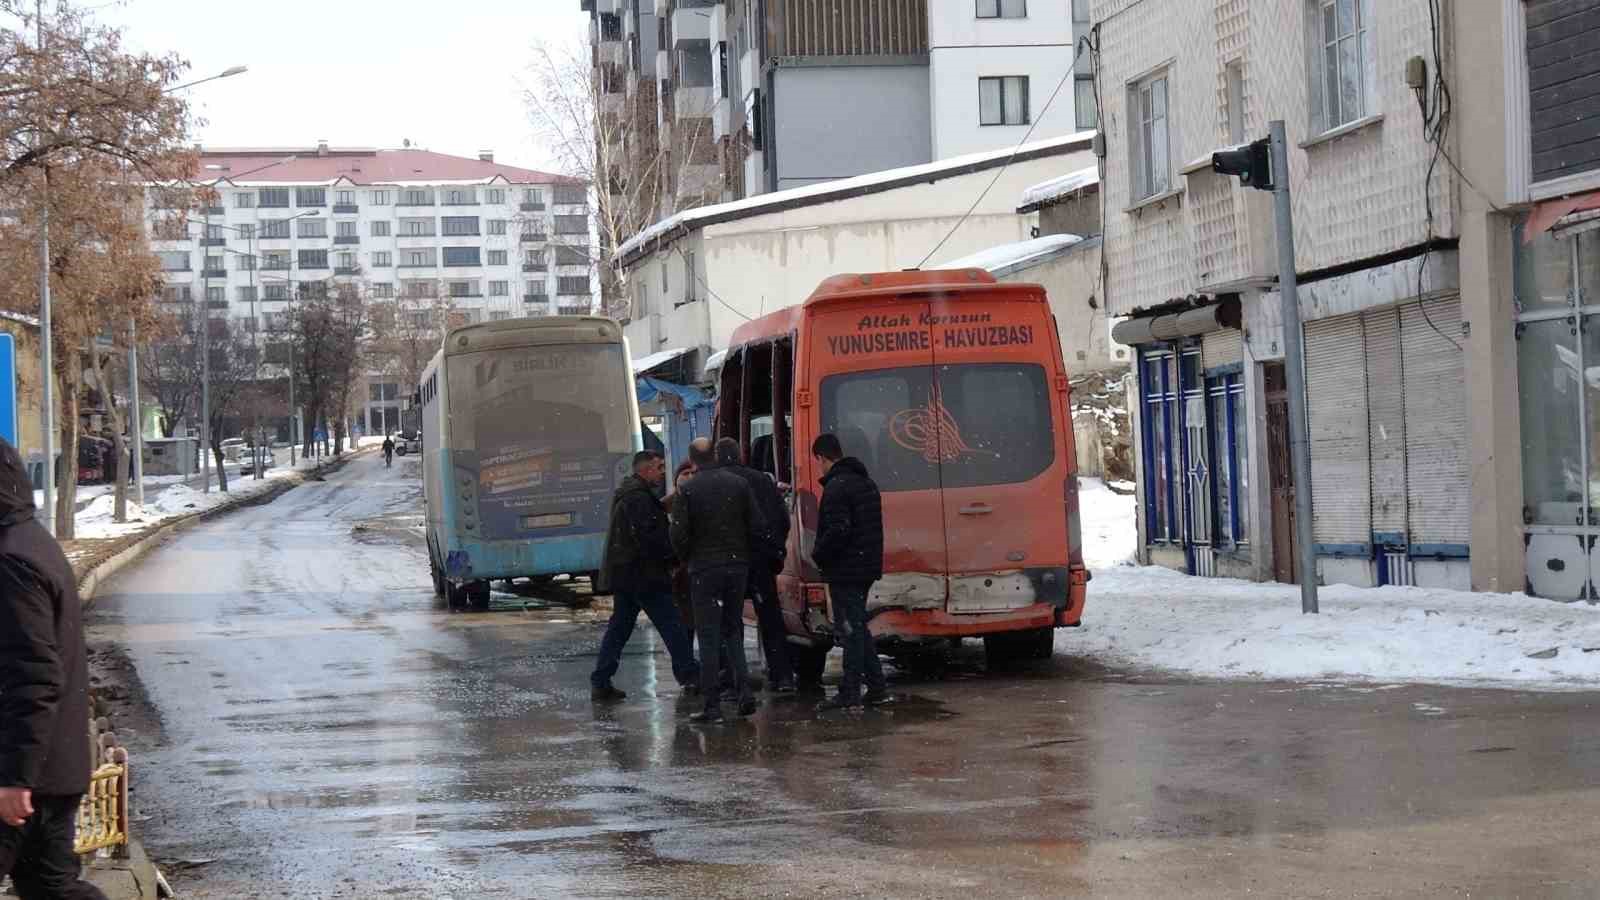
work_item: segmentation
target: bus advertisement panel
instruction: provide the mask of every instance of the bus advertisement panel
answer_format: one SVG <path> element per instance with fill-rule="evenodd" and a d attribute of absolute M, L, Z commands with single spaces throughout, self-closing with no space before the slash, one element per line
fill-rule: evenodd
<path fill-rule="evenodd" d="M 449 357 L 450 423 L 456 477 L 460 486 L 474 485 L 480 537 L 485 540 L 525 539 L 596 533 L 605 529 L 610 495 L 625 474 L 633 451 L 628 372 L 622 344 L 574 344 L 515 347 Z"/>

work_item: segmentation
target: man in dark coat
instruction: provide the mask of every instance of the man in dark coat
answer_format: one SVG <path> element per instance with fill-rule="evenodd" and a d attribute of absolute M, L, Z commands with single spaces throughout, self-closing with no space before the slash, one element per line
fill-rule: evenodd
<path fill-rule="evenodd" d="M 727 655 L 739 700 L 739 715 L 752 715 L 758 708 L 751 691 L 744 652 L 742 612 L 752 550 L 765 542 L 763 515 L 749 486 L 738 474 L 718 465 L 710 441 L 699 438 L 690 444 L 690 458 L 700 471 L 679 490 L 671 512 L 671 540 L 679 558 L 687 562 L 701 655 L 700 677 L 705 709 L 691 716 L 692 721 L 703 723 L 721 722 L 719 671 L 723 653 Z"/>
<path fill-rule="evenodd" d="M 778 599 L 776 576 L 783 568 L 789 527 L 788 510 L 773 478 L 744 464 L 740 444 L 731 438 L 721 438 L 716 445 L 717 461 L 726 469 L 738 475 L 750 485 L 763 517 L 765 541 L 752 552 L 747 592 L 752 598 L 757 615 L 759 636 L 767 660 L 769 689 L 776 694 L 795 694 L 794 672 L 788 656 L 786 632 Z"/>
<path fill-rule="evenodd" d="M 604 564 L 614 595 L 612 612 L 600 648 L 596 667 L 591 676 L 591 698 L 605 703 L 624 699 L 626 694 L 610 683 L 619 666 L 621 654 L 634 629 L 641 610 L 648 616 L 670 653 L 675 678 L 683 686 L 695 685 L 698 674 L 690 642 L 673 604 L 670 568 L 672 553 L 666 512 L 656 492 L 665 479 L 665 465 L 660 453 L 648 449 L 634 454 L 633 474 L 623 479 L 613 497 Z"/>
<path fill-rule="evenodd" d="M 34 518 L 33 487 L 16 448 L 0 438 L 0 877 L 9 874 L 20 898 L 105 898 L 97 888 L 79 880 L 81 864 L 73 849 L 76 820 L 82 794 L 87 790 L 91 766 L 88 730 L 90 715 L 86 654 L 75 575 L 58 544 Z"/>
<path fill-rule="evenodd" d="M 838 436 L 826 432 L 815 439 L 811 452 L 826 472 L 821 478 L 823 492 L 818 511 L 819 522 L 812 556 L 826 583 L 833 611 L 835 636 L 843 648 L 843 675 L 836 695 L 818 706 L 820 712 L 865 704 L 875 706 L 892 702 L 867 622 L 866 601 L 873 584 L 882 577 L 884 543 L 880 492 L 864 465 L 857 458 L 844 456 Z M 863 677 L 866 682 L 866 697 L 861 695 Z"/>

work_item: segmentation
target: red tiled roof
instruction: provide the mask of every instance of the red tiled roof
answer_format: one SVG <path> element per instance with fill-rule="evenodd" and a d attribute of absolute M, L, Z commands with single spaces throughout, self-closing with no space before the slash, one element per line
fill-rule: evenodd
<path fill-rule="evenodd" d="M 582 183 L 581 179 L 496 163 L 416 149 L 386 150 L 349 150 L 331 149 L 321 156 L 316 148 L 300 149 L 242 150 L 202 150 L 196 181 L 211 181 L 221 178 L 257 182 L 314 183 L 344 178 L 356 184 L 375 184 L 401 182 L 489 180 L 497 175 L 514 184 Z"/>

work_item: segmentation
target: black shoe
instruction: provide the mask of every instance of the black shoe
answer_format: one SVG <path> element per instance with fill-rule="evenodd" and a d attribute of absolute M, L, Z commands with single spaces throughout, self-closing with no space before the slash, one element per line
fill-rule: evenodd
<path fill-rule="evenodd" d="M 738 710 L 738 715 L 742 717 L 748 717 L 754 715 L 758 709 L 758 704 L 753 698 L 740 703 Z"/>
<path fill-rule="evenodd" d="M 597 702 L 620 702 L 626 698 L 626 693 L 610 685 L 591 687 L 591 700 Z"/>
<path fill-rule="evenodd" d="M 723 722 L 723 715 L 720 710 L 704 710 L 699 712 L 694 713 L 689 716 L 689 722 L 697 724 L 719 724 Z"/>
<path fill-rule="evenodd" d="M 771 692 L 776 695 L 793 695 L 797 693 L 797 687 L 792 683 L 780 683 L 773 688 Z"/>
<path fill-rule="evenodd" d="M 863 698 L 862 702 L 865 706 L 872 707 L 880 707 L 894 704 L 897 701 L 893 694 L 885 690 L 876 691 L 868 691 Z"/>
<path fill-rule="evenodd" d="M 822 713 L 860 707 L 862 701 L 858 698 L 848 698 L 839 693 L 832 697 L 825 700 L 817 705 L 816 711 Z"/>

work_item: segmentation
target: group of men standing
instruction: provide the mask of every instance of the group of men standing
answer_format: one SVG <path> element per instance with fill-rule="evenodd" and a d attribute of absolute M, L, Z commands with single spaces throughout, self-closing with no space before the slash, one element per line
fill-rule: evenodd
<path fill-rule="evenodd" d="M 591 680 L 591 696 L 597 701 L 618 701 L 627 695 L 610 683 L 641 611 L 648 615 L 671 655 L 674 676 L 687 691 L 700 694 L 704 707 L 689 717 L 697 723 L 721 722 L 725 689 L 742 717 L 757 711 L 744 649 L 743 610 L 747 596 L 756 609 L 770 693 L 790 696 L 802 689 L 821 690 L 821 683 L 801 684 L 791 660 L 775 580 L 784 567 L 791 521 L 774 476 L 745 466 L 740 443 L 727 437 L 713 443 L 704 437 L 689 444 L 689 460 L 678 474 L 672 496 L 665 497 L 665 464 L 659 452 L 641 451 L 633 458 L 633 474 L 623 480 L 613 499 L 603 567 L 615 602 Z M 812 452 L 826 472 L 813 558 L 829 586 L 836 638 L 844 647 L 844 674 L 837 694 L 818 706 L 822 710 L 892 702 L 867 625 L 865 603 L 872 584 L 881 577 L 883 548 L 881 504 L 878 490 L 861 462 L 844 456 L 836 436 L 824 433 L 813 445 Z M 687 591 L 693 623 L 681 622 L 674 601 L 674 573 L 680 590 Z"/>

